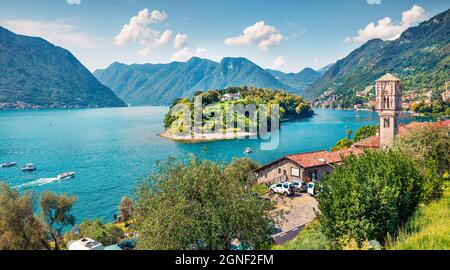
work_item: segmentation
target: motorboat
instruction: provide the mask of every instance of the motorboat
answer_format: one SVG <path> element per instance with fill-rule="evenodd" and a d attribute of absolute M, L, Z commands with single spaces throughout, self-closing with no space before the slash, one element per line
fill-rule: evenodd
<path fill-rule="evenodd" d="M 252 153 L 252 149 L 250 148 L 246 148 L 244 152 L 248 154 Z"/>
<path fill-rule="evenodd" d="M 16 162 L 4 162 L 6 163 L 2 163 L 0 166 L 0 167 L 4 168 L 8 168 L 13 167 L 18 163 Z"/>
<path fill-rule="evenodd" d="M 57 176 L 57 179 L 60 180 L 64 180 L 69 179 L 75 177 L 75 174 L 77 173 L 73 172 L 64 172 L 66 173 L 62 173 Z"/>
<path fill-rule="evenodd" d="M 31 172 L 36 170 L 37 169 L 35 165 L 33 163 L 30 163 L 26 164 L 23 168 L 22 166 L 22 171 L 25 172 Z"/>

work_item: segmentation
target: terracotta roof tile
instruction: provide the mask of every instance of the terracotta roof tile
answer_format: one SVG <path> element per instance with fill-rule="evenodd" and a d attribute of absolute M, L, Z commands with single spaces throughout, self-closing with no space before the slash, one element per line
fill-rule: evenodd
<path fill-rule="evenodd" d="M 373 136 L 366 138 L 354 143 L 354 147 L 359 148 L 380 148 L 380 138 L 377 136 Z"/>
<path fill-rule="evenodd" d="M 390 73 L 388 73 L 386 74 L 377 80 L 378 81 L 402 81 L 399 79 L 394 75 Z"/>
<path fill-rule="evenodd" d="M 357 155 L 363 152 L 361 149 L 353 148 L 349 148 L 334 152 L 323 151 L 325 150 L 314 152 L 306 153 L 289 155 L 285 157 L 293 161 L 299 165 L 305 168 L 320 166 L 324 165 L 324 162 L 333 164 L 342 162 L 342 158 L 353 154 Z"/>

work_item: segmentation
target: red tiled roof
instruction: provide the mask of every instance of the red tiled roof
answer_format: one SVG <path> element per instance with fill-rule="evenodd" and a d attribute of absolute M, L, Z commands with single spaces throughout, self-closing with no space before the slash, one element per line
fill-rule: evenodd
<path fill-rule="evenodd" d="M 288 155 L 263 166 L 253 171 L 257 172 L 267 167 L 280 162 L 287 159 L 292 161 L 304 168 L 308 168 L 326 165 L 322 162 L 324 161 L 331 164 L 341 163 L 343 158 L 348 156 L 352 154 L 358 155 L 364 152 L 362 149 L 367 148 L 380 148 L 380 138 L 377 136 L 373 136 L 362 140 L 354 144 L 354 147 L 348 148 L 334 152 L 330 152 L 323 150 L 312 152 L 297 154 Z M 435 122 L 437 123 L 425 122 L 414 122 L 407 125 L 403 125 L 399 127 L 399 135 L 405 134 L 405 133 L 414 128 L 421 128 L 425 126 L 450 126 L 450 120 L 444 120 L 446 121 Z"/>
<path fill-rule="evenodd" d="M 380 148 L 380 138 L 377 136 L 373 136 L 366 138 L 354 143 L 354 147 L 359 148 Z"/>
<path fill-rule="evenodd" d="M 410 130 L 423 128 L 428 126 L 429 127 L 433 127 L 450 126 L 450 120 L 444 120 L 446 121 L 432 122 L 413 122 L 406 125 L 400 125 L 398 131 L 398 135 L 401 136 L 407 134 Z M 380 138 L 377 136 L 373 136 L 366 138 L 355 143 L 353 146 L 357 148 L 380 148 Z"/>
<path fill-rule="evenodd" d="M 349 148 L 334 152 L 328 152 L 323 150 L 321 151 L 306 153 L 291 155 L 285 157 L 293 161 L 299 165 L 305 168 L 320 166 L 324 165 L 324 162 L 333 164 L 342 162 L 342 158 L 348 156 L 352 154 L 357 155 L 363 152 L 361 149 L 353 148 Z"/>

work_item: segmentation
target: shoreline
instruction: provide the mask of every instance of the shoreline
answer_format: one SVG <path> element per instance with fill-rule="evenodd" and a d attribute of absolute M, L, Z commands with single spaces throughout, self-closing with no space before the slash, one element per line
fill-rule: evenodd
<path fill-rule="evenodd" d="M 229 133 L 221 134 L 223 133 L 205 134 L 200 134 L 186 135 L 182 136 L 174 135 L 172 133 L 168 128 L 162 132 L 158 134 L 159 136 L 173 141 L 185 143 L 192 143 L 207 142 L 225 140 L 229 140 L 240 139 L 248 137 L 257 136 L 257 133 L 255 133 L 240 131 Z"/>

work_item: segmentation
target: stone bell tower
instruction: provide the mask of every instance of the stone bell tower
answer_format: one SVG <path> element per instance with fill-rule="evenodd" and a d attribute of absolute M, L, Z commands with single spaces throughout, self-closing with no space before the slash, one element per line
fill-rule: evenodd
<path fill-rule="evenodd" d="M 398 120 L 400 113 L 402 110 L 402 81 L 393 75 L 388 73 L 376 81 L 376 109 L 378 112 L 380 120 L 380 144 L 383 149 L 387 148 L 393 145 L 396 136 L 398 132 Z"/>

